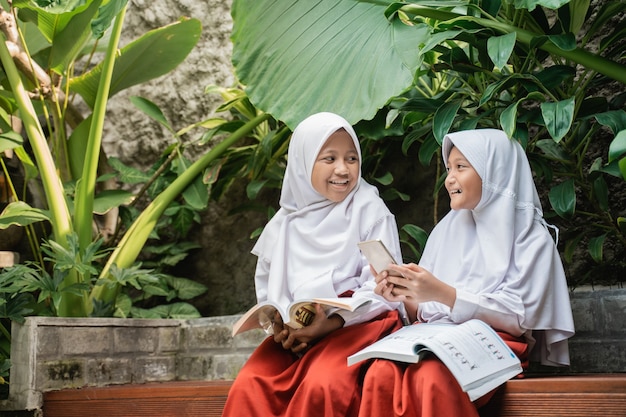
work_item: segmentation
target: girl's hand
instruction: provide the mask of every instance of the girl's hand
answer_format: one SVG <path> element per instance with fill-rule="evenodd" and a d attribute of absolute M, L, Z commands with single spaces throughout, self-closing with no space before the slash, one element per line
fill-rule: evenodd
<path fill-rule="evenodd" d="M 393 302 L 400 302 L 405 301 L 406 297 L 402 295 L 395 294 L 393 290 L 395 286 L 393 282 L 388 280 L 389 274 L 387 271 L 383 271 L 379 274 L 375 275 L 375 280 L 377 284 L 374 290 L 375 294 L 379 295 L 383 297 L 388 301 Z M 373 273 L 375 271 L 372 269 Z"/>
<path fill-rule="evenodd" d="M 339 315 L 333 315 L 328 318 L 323 308 L 320 304 L 315 304 L 316 313 L 312 323 L 305 327 L 298 329 L 294 329 L 288 328 L 288 336 L 282 342 L 283 348 L 288 349 L 297 354 L 306 351 L 316 341 L 321 339 L 333 331 L 343 327 L 344 321 Z"/>
<path fill-rule="evenodd" d="M 274 315 L 273 324 L 273 337 L 275 342 L 278 343 L 283 344 L 286 339 L 288 338 L 289 334 L 289 330 L 290 328 L 283 323 L 281 315 L 276 311 Z"/>
<path fill-rule="evenodd" d="M 394 286 L 390 293 L 396 297 L 404 297 L 405 301 L 410 301 L 411 304 L 418 304 L 423 302 L 434 301 L 444 304 L 452 308 L 456 299 L 456 289 L 440 280 L 427 270 L 415 264 L 411 263 L 406 265 L 390 265 L 389 269 L 398 273 L 401 277 L 393 275 L 387 275 L 386 280 Z"/>

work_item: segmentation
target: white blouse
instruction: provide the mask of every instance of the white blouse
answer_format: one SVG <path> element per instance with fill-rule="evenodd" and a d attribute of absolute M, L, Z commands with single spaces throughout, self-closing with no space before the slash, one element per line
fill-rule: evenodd
<path fill-rule="evenodd" d="M 457 289 L 457 298 L 453 308 L 434 302 L 419 304 L 418 319 L 427 322 L 438 321 L 463 322 L 472 318 L 482 319 L 496 329 L 518 336 L 524 335 L 531 346 L 531 359 L 550 365 L 569 365 L 568 339 L 575 333 L 567 283 L 559 253 L 545 221 L 526 154 L 518 143 L 508 138 L 502 131 L 491 129 L 479 129 L 448 134 L 444 139 L 442 155 L 445 163 L 452 147 L 456 147 L 469 161 L 482 179 L 482 197 L 474 210 L 451 210 L 435 227 L 429 237 L 420 264 L 438 278 Z"/>
<path fill-rule="evenodd" d="M 267 224 L 252 251 L 258 258 L 255 282 L 258 301 L 271 300 L 285 306 L 297 299 L 316 297 L 337 297 L 349 290 L 355 291 L 353 297 L 366 297 L 374 301 L 352 312 L 337 312 L 345 319 L 345 326 L 366 321 L 381 313 L 398 307 L 400 303 L 391 303 L 373 293 L 374 281 L 367 262 L 358 249 L 357 243 L 362 240 L 381 239 L 396 258 L 401 259 L 397 226 L 394 217 L 379 196 L 377 189 L 360 178 L 354 189 L 343 201 L 336 203 L 326 199 L 314 189 L 311 180 L 313 166 L 322 147 L 330 136 L 339 129 L 345 129 L 351 136 L 360 160 L 361 156 L 358 139 L 351 125 L 340 116 L 325 112 L 312 115 L 298 125 L 291 138 L 288 154 L 287 167 L 281 191 L 280 209 Z"/>

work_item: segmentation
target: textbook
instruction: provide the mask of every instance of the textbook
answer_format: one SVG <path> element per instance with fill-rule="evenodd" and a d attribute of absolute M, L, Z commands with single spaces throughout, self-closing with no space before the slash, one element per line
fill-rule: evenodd
<path fill-rule="evenodd" d="M 246 331 L 257 328 L 263 328 L 267 332 L 271 327 L 271 320 L 277 310 L 283 319 L 283 323 L 295 329 L 304 327 L 310 323 L 314 317 L 316 311 L 313 304 L 317 303 L 322 305 L 326 310 L 333 307 L 350 311 L 356 310 L 357 308 L 370 302 L 371 300 L 359 297 L 337 297 L 335 298 L 314 298 L 294 301 L 284 310 L 279 306 L 271 301 L 267 301 L 257 304 L 251 308 L 233 325 L 232 334 L 233 336 Z"/>
<path fill-rule="evenodd" d="M 429 354 L 434 354 L 445 364 L 457 380 L 464 392 L 467 392 L 472 402 L 522 372 L 520 360 L 493 329 L 481 320 L 474 319 L 460 324 L 423 323 L 406 326 L 352 355 L 347 358 L 349 366 L 369 358 L 381 358 L 410 363 L 416 363 L 423 357 Z"/>

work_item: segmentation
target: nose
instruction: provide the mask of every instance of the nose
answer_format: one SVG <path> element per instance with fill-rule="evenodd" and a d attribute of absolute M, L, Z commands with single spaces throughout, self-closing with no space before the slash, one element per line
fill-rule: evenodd
<path fill-rule="evenodd" d="M 339 175 L 343 175 L 348 173 L 348 168 L 346 163 L 342 160 L 338 160 L 335 166 L 335 173 Z"/>
<path fill-rule="evenodd" d="M 447 187 L 451 185 L 455 182 L 455 179 L 453 174 L 452 171 L 448 171 L 447 175 L 444 182 L 445 186 Z"/>

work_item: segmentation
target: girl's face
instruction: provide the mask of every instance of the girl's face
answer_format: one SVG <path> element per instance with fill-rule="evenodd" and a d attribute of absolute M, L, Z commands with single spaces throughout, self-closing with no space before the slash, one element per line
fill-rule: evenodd
<path fill-rule="evenodd" d="M 343 201 L 349 193 L 353 190 L 357 183 L 359 176 L 360 163 L 357 151 L 351 137 L 344 129 L 340 129 L 329 136 L 329 137 L 321 149 L 315 161 L 312 172 L 311 181 L 314 189 L 327 199 L 336 202 Z"/>
<path fill-rule="evenodd" d="M 445 181 L 445 185 L 450 197 L 450 206 L 452 210 L 466 209 L 470 210 L 475 208 L 481 199 L 482 193 L 482 180 L 470 163 L 456 147 L 452 147 L 448 159 L 448 173 Z"/>

